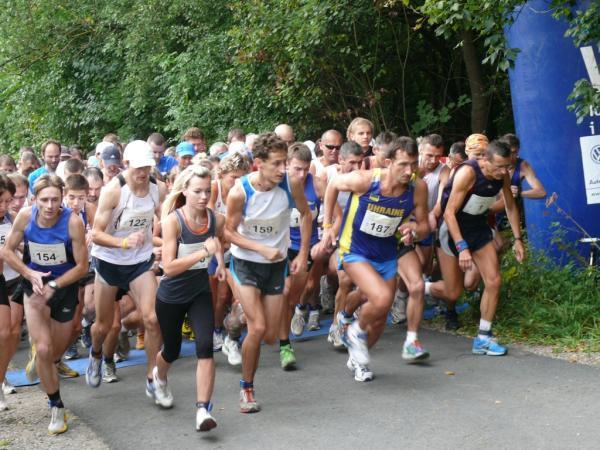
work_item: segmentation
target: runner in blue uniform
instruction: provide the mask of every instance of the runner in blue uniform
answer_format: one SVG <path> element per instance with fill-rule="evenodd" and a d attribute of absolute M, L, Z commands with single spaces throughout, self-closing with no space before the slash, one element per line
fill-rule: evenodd
<path fill-rule="evenodd" d="M 37 351 L 37 370 L 42 387 L 48 396 L 51 410 L 51 421 L 48 429 L 51 434 L 64 433 L 67 429 L 64 407 L 60 396 L 58 375 L 55 363 L 69 345 L 72 334 L 74 315 L 78 300 L 77 296 L 78 282 L 87 272 L 88 258 L 83 221 L 67 208 L 62 207 L 63 183 L 59 177 L 45 174 L 38 178 L 33 189 L 35 200 L 33 206 L 22 209 L 16 217 L 5 246 L 1 251 L 2 258 L 23 276 L 22 284 L 25 295 L 24 300 L 25 310 L 30 336 Z M 22 240 L 24 244 L 23 261 L 17 256 L 16 251 Z"/>
<path fill-rule="evenodd" d="M 355 172 L 337 177 L 328 185 L 325 197 L 324 233 L 321 246 L 330 246 L 334 239 L 331 232 L 334 205 L 339 191 L 352 192 L 344 213 L 339 242 L 339 257 L 345 271 L 367 299 L 360 312 L 359 319 L 347 328 L 346 337 L 349 353 L 348 368 L 353 371 L 358 381 L 368 381 L 374 377 L 369 369 L 369 348 L 377 342 L 384 328 L 387 315 L 392 303 L 396 286 L 396 275 L 398 266 L 399 244 L 412 245 L 414 240 L 427 235 L 429 228 L 427 221 L 427 189 L 424 181 L 414 178 L 418 163 L 418 153 L 415 141 L 403 136 L 387 147 L 385 162 L 386 168 Z M 417 221 L 408 221 L 411 213 L 415 215 Z M 414 209 L 415 204 L 421 205 L 418 209 Z"/>

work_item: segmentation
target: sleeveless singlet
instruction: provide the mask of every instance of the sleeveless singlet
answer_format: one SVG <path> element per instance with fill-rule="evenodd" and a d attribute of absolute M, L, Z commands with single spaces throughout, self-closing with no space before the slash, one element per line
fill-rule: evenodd
<path fill-rule="evenodd" d="M 163 276 L 158 287 L 157 295 L 163 303 L 188 303 L 199 294 L 210 290 L 207 268 L 211 258 L 203 258 L 184 272 L 173 277 Z M 176 257 L 180 258 L 188 255 L 200 250 L 204 247 L 204 241 L 209 238 L 215 236 L 216 224 L 216 219 L 212 210 L 207 209 L 209 225 L 206 233 L 200 234 L 196 234 L 188 227 L 181 209 L 177 209 L 174 213 L 179 224 L 181 232 L 177 239 L 177 252 Z"/>
<path fill-rule="evenodd" d="M 425 182 L 426 182 L 428 190 L 428 211 L 432 211 L 437 201 L 440 181 L 440 174 L 445 164 L 439 163 L 437 167 L 431 172 L 422 177 Z"/>
<path fill-rule="evenodd" d="M 4 246 L 5 242 L 8 235 L 12 226 L 12 220 L 8 212 L 0 221 L 0 246 Z M 3 274 L 6 281 L 10 281 L 17 278 L 21 275 L 11 267 L 5 262 L 4 265 Z"/>
<path fill-rule="evenodd" d="M 111 235 L 120 238 L 124 238 L 137 231 L 144 231 L 145 235 L 144 243 L 141 247 L 132 249 L 111 248 L 94 244 L 92 248 L 92 256 L 113 264 L 132 265 L 147 261 L 151 257 L 153 248 L 152 241 L 152 229 L 155 210 L 159 204 L 159 196 L 158 187 L 155 181 L 151 176 L 149 186 L 149 192 L 143 197 L 138 197 L 134 195 L 122 174 L 118 174 L 118 178 L 121 188 L 119 204 L 112 212 L 106 232 Z"/>
<path fill-rule="evenodd" d="M 341 261 L 346 253 L 357 254 L 377 262 L 384 262 L 396 259 L 398 255 L 397 250 L 400 237 L 397 233 L 397 229 L 400 224 L 409 218 L 414 208 L 414 182 L 410 182 L 405 192 L 396 198 L 381 195 L 381 168 L 372 170 L 372 180 L 368 191 L 360 195 L 352 193 L 343 218 L 339 241 L 340 248 L 339 252 Z"/>
<path fill-rule="evenodd" d="M 217 198 L 215 202 L 215 211 L 223 215 L 226 215 L 227 211 L 227 207 L 222 197 L 222 191 L 221 180 L 217 180 L 216 179 L 218 192 L 217 193 Z"/>
<path fill-rule="evenodd" d="M 40 227 L 37 223 L 38 210 L 36 205 L 32 205 L 31 218 L 24 231 L 24 251 L 23 262 L 30 268 L 36 271 L 43 272 L 50 272 L 54 278 L 58 278 L 66 272 L 75 266 L 75 262 L 72 251 L 72 241 L 69 232 L 68 224 L 72 211 L 66 207 L 61 209 L 59 218 L 55 224 L 51 227 L 47 228 Z"/>
<path fill-rule="evenodd" d="M 316 193 L 314 186 L 314 181 L 311 173 L 308 173 L 304 186 L 304 192 L 312 217 L 312 223 L 310 243 L 311 247 L 317 244 L 319 240 L 317 220 L 319 213 L 321 203 Z M 300 212 L 294 207 L 291 213 L 290 228 L 290 237 L 291 243 L 289 248 L 296 251 L 300 250 L 301 243 L 300 220 Z"/>
<path fill-rule="evenodd" d="M 441 200 L 442 212 L 445 212 L 448 201 L 456 174 L 463 166 L 470 166 L 475 172 L 476 178 L 475 183 L 466 195 L 462 205 L 456 213 L 456 217 L 461 229 L 466 228 L 475 228 L 488 227 L 487 217 L 489 208 L 494 202 L 503 185 L 503 180 L 487 179 L 483 174 L 477 160 L 468 160 L 459 166 L 448 182 L 443 191 Z"/>
<path fill-rule="evenodd" d="M 242 219 L 236 231 L 245 237 L 269 247 L 277 248 L 283 257 L 277 261 L 269 261 L 257 252 L 231 244 L 231 252 L 236 258 L 259 263 L 272 263 L 281 261 L 287 258 L 287 252 L 290 242 L 289 234 L 290 224 L 290 213 L 294 205 L 289 186 L 287 174 L 281 183 L 270 190 L 265 192 L 255 190 L 250 181 L 251 173 L 240 178 L 241 185 L 245 194 Z"/>

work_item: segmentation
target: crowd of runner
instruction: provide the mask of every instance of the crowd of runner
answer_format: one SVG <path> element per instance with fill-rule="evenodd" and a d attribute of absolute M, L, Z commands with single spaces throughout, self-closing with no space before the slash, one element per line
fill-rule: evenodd
<path fill-rule="evenodd" d="M 320 328 L 322 310 L 334 313 L 327 340 L 334 348 L 348 351 L 347 367 L 357 381 L 364 382 L 374 379 L 369 357 L 390 316 L 393 323 L 408 322 L 401 358 L 412 364 L 430 357 L 418 334 L 426 302 L 445 313 L 447 330 L 461 327 L 455 304 L 464 292 L 480 292 L 481 319 L 471 347 L 474 355 L 501 356 L 508 350 L 493 337 L 492 326 L 501 288 L 499 258 L 511 244 L 519 263 L 525 256 L 520 212 L 523 198 L 544 198 L 545 192 L 530 164 L 519 158 L 519 139 L 510 133 L 494 141 L 476 133 L 446 149 L 442 137 L 434 134 L 416 140 L 385 131 L 375 136 L 372 122 L 358 117 L 351 122 L 345 135 L 329 129 L 316 141 L 297 142 L 292 128 L 282 123 L 271 132 L 258 135 L 232 129 L 225 142 L 215 142 L 208 149 L 201 129 L 189 128 L 178 145 L 170 148 L 160 132 L 123 145 L 115 134 L 108 134 L 85 160 L 83 150 L 48 139 L 41 147 L 40 159 L 29 147 L 21 148 L 17 162 L 9 155 L 0 155 L 0 331 L 0 411 L 8 408 L 5 395 L 16 392 L 4 377 L 27 325 L 31 351 L 25 374 L 33 382 L 37 378 L 48 397 L 51 415 L 48 431 L 54 435 L 68 430 L 58 379 L 79 376 L 65 361 L 87 356 L 86 383 L 92 388 L 119 380 L 115 364 L 128 358 L 131 338 L 147 355 L 145 394 L 161 408 L 171 408 L 175 402 L 168 381 L 172 363 L 179 357 L 183 338 L 196 341 L 196 430 L 207 431 L 216 426 L 211 403 L 215 377 L 214 352 L 221 351 L 232 366 L 241 366 L 239 409 L 244 413 L 261 411 L 253 389 L 262 343 L 279 344 L 281 368 L 294 369 L 297 359 L 289 337 Z"/>

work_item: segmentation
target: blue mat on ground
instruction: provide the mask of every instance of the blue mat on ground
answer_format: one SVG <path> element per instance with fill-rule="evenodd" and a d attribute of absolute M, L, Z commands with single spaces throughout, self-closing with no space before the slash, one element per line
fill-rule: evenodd
<path fill-rule="evenodd" d="M 301 336 L 295 336 L 290 334 L 290 341 L 301 341 L 327 335 L 332 321 L 332 319 L 324 319 L 320 321 L 321 329 L 314 331 L 305 330 Z M 28 386 L 38 384 L 40 380 L 36 380 L 32 383 L 26 378 L 24 369 L 7 371 L 6 376 L 9 382 L 15 386 Z M 132 349 L 127 360 L 116 364 L 117 368 L 121 368 L 146 364 L 146 355 L 144 350 L 138 350 Z M 83 357 L 76 360 L 71 360 L 67 362 L 70 367 L 81 375 L 84 375 L 87 367 L 88 357 Z M 180 357 L 190 357 L 195 355 L 195 342 L 183 339 Z M 434 307 L 425 310 L 423 316 L 425 320 L 431 320 L 442 313 L 441 308 Z M 457 306 L 457 312 L 461 313 L 470 307 L 466 302 Z M 386 323 L 391 324 L 391 318 L 389 315 Z"/>

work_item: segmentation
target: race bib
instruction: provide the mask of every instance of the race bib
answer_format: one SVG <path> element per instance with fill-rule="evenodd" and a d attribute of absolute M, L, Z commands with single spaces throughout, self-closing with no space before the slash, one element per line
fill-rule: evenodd
<path fill-rule="evenodd" d="M 8 223 L 5 223 L 0 225 L 0 246 L 4 245 L 6 241 L 6 238 L 10 230 L 12 225 Z"/>
<path fill-rule="evenodd" d="M 178 247 L 177 258 L 181 258 L 192 254 L 205 248 L 204 243 L 198 243 L 188 244 L 180 243 Z M 188 270 L 203 269 L 207 269 L 210 259 L 210 257 L 203 258 L 188 269 Z"/>
<path fill-rule="evenodd" d="M 464 212 L 471 215 L 481 215 L 487 212 L 496 199 L 495 197 L 486 197 L 478 196 L 473 194 L 471 196 L 462 210 Z"/>
<path fill-rule="evenodd" d="M 290 227 L 300 227 L 301 223 L 301 215 L 299 211 L 295 208 L 293 208 L 291 212 L 290 223 Z M 312 220 L 314 220 L 317 216 L 317 210 L 315 209 L 310 209 Z"/>
<path fill-rule="evenodd" d="M 126 209 L 123 213 L 120 220 L 118 230 L 124 230 L 133 232 L 142 230 L 146 230 L 151 228 L 153 223 L 154 211 L 152 210 L 144 212 L 144 211 Z"/>
<path fill-rule="evenodd" d="M 41 244 L 30 241 L 28 244 L 31 262 L 43 266 L 55 266 L 66 263 L 67 261 L 66 249 L 64 243 L 50 244 Z"/>
<path fill-rule="evenodd" d="M 386 238 L 394 235 L 403 217 L 391 217 L 367 210 L 363 218 L 360 229 L 363 232 L 370 235 L 382 238 Z"/>
<path fill-rule="evenodd" d="M 275 235 L 280 232 L 281 220 L 281 216 L 279 216 L 269 219 L 256 219 L 246 220 L 244 224 L 250 235 L 257 238 L 267 238 Z"/>

